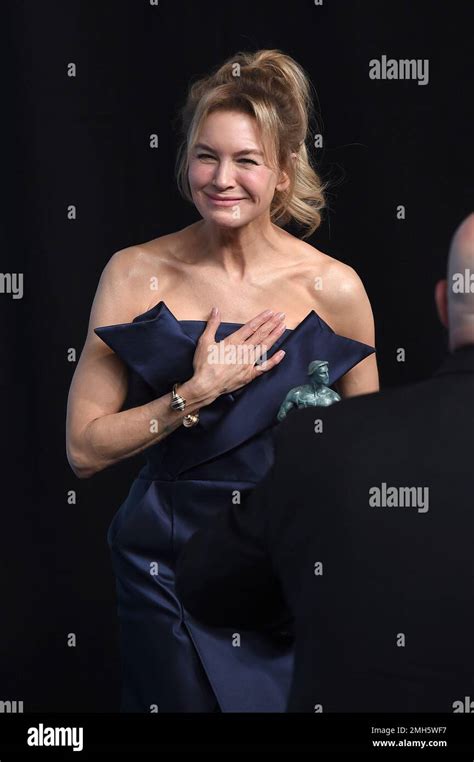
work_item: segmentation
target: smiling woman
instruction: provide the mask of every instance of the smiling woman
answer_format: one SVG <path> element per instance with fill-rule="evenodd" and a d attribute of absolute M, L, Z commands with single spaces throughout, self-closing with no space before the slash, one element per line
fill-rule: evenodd
<path fill-rule="evenodd" d="M 377 389 L 373 320 L 366 293 L 355 271 L 282 229 L 291 220 L 300 225 L 306 238 L 320 226 L 325 190 L 306 149 L 311 111 L 310 82 L 295 60 L 275 49 L 238 54 L 191 87 L 183 112 L 183 141 L 177 163 L 177 179 L 184 197 L 193 203 L 202 218 L 188 227 L 115 253 L 104 268 L 93 304 L 86 342 L 73 379 L 68 402 L 67 453 L 75 474 L 85 478 L 139 452 L 147 460 L 109 526 L 108 539 L 116 576 L 123 674 L 122 710 L 129 712 L 285 712 L 294 663 L 290 616 L 283 600 L 274 601 L 281 615 L 270 621 L 262 610 L 250 628 L 212 627 L 198 621 L 184 608 L 175 588 L 175 562 L 188 537 L 231 505 L 239 504 L 269 472 L 274 460 L 273 428 L 279 424 L 278 412 L 286 399 L 285 413 L 292 416 L 302 399 L 286 397 L 295 388 L 309 388 L 303 404 L 319 399 L 307 379 L 316 362 L 327 368 L 328 384 L 339 384 L 341 397 Z M 223 304 L 225 315 L 210 309 Z"/>
<path fill-rule="evenodd" d="M 269 207 L 271 222 L 282 225 L 294 220 L 306 228 L 303 237 L 309 237 L 320 224 L 324 200 L 324 184 L 311 164 L 305 143 L 310 125 L 314 118 L 310 81 L 299 64 L 279 51 L 269 50 L 256 53 L 240 53 L 228 60 L 212 74 L 194 83 L 181 113 L 184 138 L 178 153 L 177 166 L 178 186 L 183 196 L 194 203 L 202 214 L 200 204 L 215 199 L 214 206 L 228 206 L 226 196 L 238 206 L 242 200 L 258 202 L 252 210 L 246 209 L 245 214 L 260 214 L 265 207 Z M 224 181 L 233 167 L 242 169 L 237 179 L 244 177 L 249 194 L 226 193 L 223 186 L 222 194 L 210 187 L 216 162 L 219 166 L 218 181 Z M 230 114 L 232 118 L 232 131 L 238 130 L 238 141 L 247 146 L 228 155 L 217 150 L 215 143 L 205 141 L 208 134 L 222 137 Z M 231 219 L 241 219 L 238 212 Z"/>

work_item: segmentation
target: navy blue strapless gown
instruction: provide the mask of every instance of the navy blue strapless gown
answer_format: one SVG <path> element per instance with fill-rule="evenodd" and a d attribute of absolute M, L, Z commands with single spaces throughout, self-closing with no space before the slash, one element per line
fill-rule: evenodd
<path fill-rule="evenodd" d="M 144 451 L 147 461 L 133 482 L 129 494 L 112 519 L 107 536 L 116 578 L 122 669 L 122 712 L 285 712 L 293 665 L 293 642 L 283 630 L 249 631 L 207 626 L 194 619 L 181 605 L 174 588 L 175 561 L 185 541 L 219 511 L 241 499 L 262 480 L 273 464 L 273 427 L 278 424 L 276 414 L 289 389 L 307 382 L 307 368 L 311 360 L 329 360 L 330 385 L 375 349 L 337 334 L 312 310 L 296 328 L 286 330 L 268 353 L 269 357 L 282 346 L 287 353 L 279 365 L 233 393 L 224 394 L 200 411 L 199 423 L 188 429 L 181 425 L 163 440 Z M 192 363 L 197 339 L 206 326 L 204 320 L 177 320 L 162 300 L 157 305 L 128 323 L 98 327 L 94 331 L 122 360 L 129 369 L 129 405 L 141 405 L 170 392 L 174 382 L 183 382 L 193 375 Z M 242 324 L 221 323 L 215 338 L 223 339 Z"/>

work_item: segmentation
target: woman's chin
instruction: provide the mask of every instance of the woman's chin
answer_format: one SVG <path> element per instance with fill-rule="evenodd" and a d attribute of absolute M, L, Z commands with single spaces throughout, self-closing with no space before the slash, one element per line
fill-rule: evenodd
<path fill-rule="evenodd" d="M 200 210 L 202 217 L 207 221 L 222 227 L 235 228 L 249 221 L 247 216 L 234 216 L 233 213 L 228 210 L 223 214 L 224 210 L 217 210 L 213 211 L 205 210 Z"/>

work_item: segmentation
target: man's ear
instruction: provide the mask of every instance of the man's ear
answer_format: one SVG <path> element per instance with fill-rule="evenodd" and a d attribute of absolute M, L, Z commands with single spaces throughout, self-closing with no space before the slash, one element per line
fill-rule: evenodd
<path fill-rule="evenodd" d="M 436 283 L 434 295 L 437 310 L 439 318 L 444 327 L 448 329 L 448 311 L 447 288 L 447 279 L 442 279 Z"/>

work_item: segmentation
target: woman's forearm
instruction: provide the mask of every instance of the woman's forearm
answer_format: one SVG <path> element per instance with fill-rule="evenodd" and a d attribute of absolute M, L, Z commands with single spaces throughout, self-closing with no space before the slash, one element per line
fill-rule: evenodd
<path fill-rule="evenodd" d="M 185 411 L 175 411 L 170 407 L 171 391 L 161 397 L 146 404 L 121 412 L 105 415 L 90 421 L 81 434 L 79 445 L 74 456 L 69 457 L 70 465 L 78 478 L 87 478 L 117 462 L 132 456 L 161 441 L 181 425 L 184 417 L 209 404 L 215 399 L 192 378 L 177 387 L 178 393 L 186 399 Z"/>

